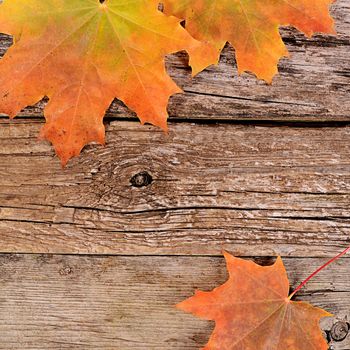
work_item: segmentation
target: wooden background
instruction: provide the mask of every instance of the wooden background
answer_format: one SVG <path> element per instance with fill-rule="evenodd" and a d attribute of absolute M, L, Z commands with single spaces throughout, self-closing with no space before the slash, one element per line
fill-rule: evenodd
<path fill-rule="evenodd" d="M 225 249 L 237 256 L 251 258 L 262 264 L 271 264 L 278 253 L 283 256 L 293 288 L 325 261 L 350 245 L 350 1 L 338 0 L 332 10 L 337 22 L 338 36 L 317 36 L 308 40 L 294 29 L 280 29 L 292 57 L 280 62 L 280 72 L 271 87 L 247 74 L 237 76 L 233 50 L 229 47 L 225 48 L 219 67 L 211 67 L 192 80 L 184 64 L 187 59 L 183 52 L 168 58 L 168 71 L 187 93 L 172 97 L 169 108 L 170 128 L 169 136 L 151 126 L 140 126 L 132 113 L 119 102 L 114 102 L 106 116 L 107 144 L 106 148 L 90 145 L 63 170 L 49 143 L 38 143 L 36 138 L 43 121 L 44 101 L 23 111 L 15 121 L 9 122 L 5 116 L 0 117 L 0 292 L 0 349 L 114 349 L 164 349 L 196 350 L 205 344 L 213 327 L 213 323 L 200 320 L 176 310 L 173 305 L 192 294 L 197 287 L 208 291 L 227 279 L 221 251 Z M 335 318 L 322 320 L 322 326 L 333 350 L 350 350 L 350 335 L 344 338 L 350 315 L 350 257 L 345 257 L 331 266 L 308 284 L 297 297 L 334 312 Z M 2 55 L 11 43 L 10 37 L 0 36 L 0 48 Z"/>

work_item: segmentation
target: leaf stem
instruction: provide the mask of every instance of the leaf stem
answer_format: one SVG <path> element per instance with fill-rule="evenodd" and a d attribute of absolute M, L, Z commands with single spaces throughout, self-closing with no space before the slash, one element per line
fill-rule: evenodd
<path fill-rule="evenodd" d="M 308 283 L 312 278 L 329 265 L 350 251 L 350 246 L 343 251 L 339 254 L 331 259 L 323 265 L 320 267 L 307 278 L 293 291 L 289 297 L 290 300 L 298 291 L 304 287 L 304 285 Z"/>

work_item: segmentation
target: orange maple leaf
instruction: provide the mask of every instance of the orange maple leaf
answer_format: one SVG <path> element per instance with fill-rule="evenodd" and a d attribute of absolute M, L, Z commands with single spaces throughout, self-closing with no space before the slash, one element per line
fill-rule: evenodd
<path fill-rule="evenodd" d="M 235 48 L 237 64 L 239 73 L 246 71 L 254 72 L 256 76 L 270 83 L 277 72 L 277 65 L 281 57 L 289 55 L 279 33 L 279 26 L 292 25 L 307 35 L 312 36 L 315 32 L 334 33 L 334 23 L 329 13 L 329 6 L 335 0 L 163 0 L 165 13 L 174 15 L 186 20 L 186 28 L 194 38 L 210 43 L 217 50 L 216 59 L 210 63 L 217 64 L 220 53 L 227 41 Z"/>
<path fill-rule="evenodd" d="M 323 310 L 304 302 L 294 302 L 289 295 L 289 284 L 286 272 L 282 261 L 279 257 L 274 265 L 265 267 L 258 265 L 253 262 L 236 258 L 225 252 L 225 256 L 229 277 L 228 281 L 210 292 L 197 291 L 194 296 L 177 305 L 181 309 L 208 320 L 215 320 L 215 328 L 204 350 L 308 350 L 312 349 L 323 350 L 328 350 L 327 343 L 323 337 L 319 325 L 320 319 L 332 315 Z"/>
<path fill-rule="evenodd" d="M 102 120 L 106 110 L 115 97 L 121 100 L 130 108 L 136 112 L 142 123 L 148 122 L 166 129 L 167 105 L 170 96 L 182 91 L 166 73 L 164 63 L 165 55 L 184 49 L 189 52 L 193 74 L 209 65 L 216 52 L 208 55 L 206 45 L 192 38 L 180 24 L 180 20 L 174 17 L 169 17 L 158 11 L 158 2 L 153 0 L 107 0 L 103 2 L 98 0 L 5 0 L 0 7 L 0 31 L 12 35 L 15 43 L 0 62 L 0 111 L 14 117 L 26 106 L 34 104 L 46 95 L 50 100 L 45 110 L 46 125 L 41 129 L 41 137 L 51 141 L 63 165 L 72 157 L 79 154 L 84 145 L 93 141 L 104 144 L 105 132 Z"/>

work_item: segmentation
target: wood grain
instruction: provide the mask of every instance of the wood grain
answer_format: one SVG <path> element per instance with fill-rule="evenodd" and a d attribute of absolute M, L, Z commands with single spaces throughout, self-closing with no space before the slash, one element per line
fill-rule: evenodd
<path fill-rule="evenodd" d="M 169 57 L 167 66 L 170 74 L 186 93 L 182 95 L 177 95 L 172 98 L 169 107 L 169 114 L 172 119 L 215 120 L 259 120 L 282 121 L 307 121 L 328 122 L 341 121 L 350 122 L 350 101 L 349 97 L 350 87 L 350 6 L 349 0 L 337 0 L 333 6 L 332 11 L 336 21 L 337 36 L 318 35 L 309 40 L 294 29 L 281 28 L 281 33 L 290 53 L 290 59 L 283 59 L 279 64 L 280 75 L 275 78 L 272 87 L 248 74 L 238 76 L 232 48 L 228 47 L 224 50 L 219 66 L 209 68 L 193 79 L 190 78 L 190 69 L 186 67 L 187 57 L 183 52 Z M 109 118 L 135 118 L 135 115 L 131 112 L 120 102 L 114 102 L 107 113 Z M 21 114 L 27 116 L 42 116 L 44 103 L 35 106 L 27 109 Z M 10 37 L 0 36 L 0 54 L 4 53 L 11 43 Z"/>
<path fill-rule="evenodd" d="M 200 320 L 175 309 L 174 305 L 192 295 L 195 289 L 210 290 L 225 281 L 227 277 L 223 258 L 203 257 L 103 257 L 44 255 L 1 255 L 0 260 L 0 348 L 5 350 L 48 349 L 114 349 L 158 349 L 197 350 L 206 343 L 214 323 Z M 350 259 L 344 258 L 333 265 L 309 283 L 299 295 L 297 300 L 306 300 L 319 307 L 324 307 L 335 315 L 336 319 L 323 319 L 322 324 L 323 329 L 328 331 L 337 320 L 349 317 L 350 299 L 350 282 L 349 277 Z M 294 287 L 317 267 L 324 263 L 324 259 L 310 259 L 286 258 L 285 263 L 291 282 Z M 345 340 L 333 344 L 335 350 L 350 350 L 350 335 Z M 270 264 L 274 259 L 258 259 L 259 263 Z"/>
<path fill-rule="evenodd" d="M 225 249 L 238 256 L 255 256 L 258 263 L 270 264 L 277 254 L 283 255 L 292 288 L 350 243 L 350 110 L 350 4 L 348 0 L 337 0 L 332 8 L 338 32 L 337 36 L 317 35 L 310 40 L 291 28 L 280 29 L 292 57 L 280 61 L 280 72 L 270 87 L 247 73 L 238 77 L 233 49 L 228 46 L 223 51 L 220 64 L 191 79 L 185 52 L 167 58 L 167 70 L 186 93 L 172 97 L 169 106 L 171 123 L 169 136 L 150 126 L 142 127 L 133 121 L 136 116 L 120 102 L 114 101 L 106 115 L 107 147 L 89 146 L 63 170 L 50 145 L 36 140 L 43 118 L 44 101 L 25 109 L 16 121 L 10 122 L 0 115 L 0 252 L 15 252 L 24 254 L 0 254 L 0 350 L 81 349 L 107 350 L 170 349 L 197 350 L 205 344 L 213 327 L 213 323 L 200 320 L 176 310 L 173 305 L 193 294 L 196 288 L 209 290 L 224 282 L 227 277 L 221 251 Z M 328 334 L 335 322 L 350 320 L 350 258 L 342 258 L 307 284 L 297 297 L 334 313 L 335 317 L 323 320 L 322 327 Z M 333 350 L 350 350 L 350 335 L 342 341 L 329 344 Z M 11 44 L 11 38 L 0 34 L 0 56 Z M 96 254 L 117 254 L 121 256 L 102 256 Z M 33 253 L 55 253 L 51 255 L 38 255 Z M 56 255 L 59 253 L 83 255 Z"/>
<path fill-rule="evenodd" d="M 107 128 L 107 147 L 90 146 L 63 171 L 49 144 L 35 142 L 41 123 L 19 120 L 13 123 L 1 122 L 0 130 L 0 252 L 42 253 L 115 254 L 173 254 L 220 255 L 223 248 L 232 251 L 237 255 L 332 256 L 350 243 L 349 197 L 350 187 L 350 127 L 327 128 L 269 127 L 225 124 L 211 125 L 171 124 L 169 136 L 150 126 L 142 127 L 133 122 L 113 122 Z M 132 186 L 133 176 L 145 171 L 154 179 L 147 187 Z"/>

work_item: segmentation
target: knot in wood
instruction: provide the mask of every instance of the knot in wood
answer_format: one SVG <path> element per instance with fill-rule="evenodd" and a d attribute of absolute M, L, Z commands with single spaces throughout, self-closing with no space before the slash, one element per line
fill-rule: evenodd
<path fill-rule="evenodd" d="M 331 338 L 335 341 L 341 341 L 345 339 L 349 332 L 349 324 L 343 321 L 337 321 L 332 327 L 330 332 Z"/>
<path fill-rule="evenodd" d="M 72 268 L 69 266 L 64 266 L 63 268 L 59 270 L 60 275 L 62 276 L 66 276 L 72 274 L 73 272 Z"/>
<path fill-rule="evenodd" d="M 130 182 L 134 187 L 138 187 L 138 188 L 147 186 L 151 184 L 153 180 L 152 176 L 146 171 L 142 171 L 142 172 L 136 174 L 131 178 Z"/>

